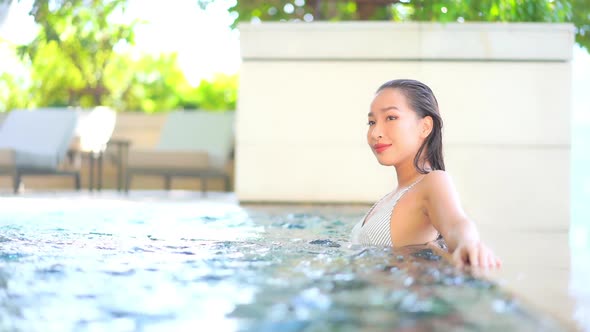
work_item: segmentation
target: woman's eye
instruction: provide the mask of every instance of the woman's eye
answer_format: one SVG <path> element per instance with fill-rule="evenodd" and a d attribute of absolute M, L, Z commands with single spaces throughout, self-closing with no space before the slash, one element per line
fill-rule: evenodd
<path fill-rule="evenodd" d="M 371 126 L 375 124 L 375 121 L 369 120 L 367 123 L 367 125 Z"/>
<path fill-rule="evenodd" d="M 388 115 L 387 120 L 395 120 L 398 118 L 395 116 L 389 116 Z"/>

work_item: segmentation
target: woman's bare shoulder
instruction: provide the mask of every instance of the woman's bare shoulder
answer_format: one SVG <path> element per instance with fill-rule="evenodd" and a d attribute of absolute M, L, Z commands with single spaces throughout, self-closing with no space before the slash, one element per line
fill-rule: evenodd
<path fill-rule="evenodd" d="M 425 175 L 424 178 L 422 182 L 429 184 L 443 184 L 448 182 L 452 182 L 451 176 L 447 171 L 441 170 L 434 170 Z"/>
<path fill-rule="evenodd" d="M 459 195 L 455 187 L 451 176 L 447 171 L 437 170 L 427 174 L 423 180 L 424 185 L 422 190 L 423 194 L 422 198 L 425 205 L 426 213 L 431 217 L 431 221 L 439 231 L 445 221 L 465 219 L 465 214 L 461 206 Z"/>
<path fill-rule="evenodd" d="M 422 181 L 424 193 L 430 196 L 434 195 L 434 196 L 447 194 L 448 193 L 454 193 L 455 189 L 454 188 L 453 181 L 450 174 L 446 171 L 442 170 L 434 170 L 425 175 Z"/>

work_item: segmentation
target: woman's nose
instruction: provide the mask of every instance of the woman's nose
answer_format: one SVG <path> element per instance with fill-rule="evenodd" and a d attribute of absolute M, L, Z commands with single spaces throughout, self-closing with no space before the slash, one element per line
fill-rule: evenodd
<path fill-rule="evenodd" d="M 378 140 L 382 138 L 382 133 L 380 127 L 376 124 L 375 124 L 372 129 L 371 133 L 371 137 L 376 140 Z"/>

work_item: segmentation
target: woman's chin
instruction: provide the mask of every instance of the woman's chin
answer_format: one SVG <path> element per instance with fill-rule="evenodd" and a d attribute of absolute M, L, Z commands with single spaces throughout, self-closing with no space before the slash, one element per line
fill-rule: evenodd
<path fill-rule="evenodd" d="M 395 165 L 394 161 L 390 160 L 389 159 L 377 156 L 377 160 L 381 165 L 386 166 L 393 166 Z"/>

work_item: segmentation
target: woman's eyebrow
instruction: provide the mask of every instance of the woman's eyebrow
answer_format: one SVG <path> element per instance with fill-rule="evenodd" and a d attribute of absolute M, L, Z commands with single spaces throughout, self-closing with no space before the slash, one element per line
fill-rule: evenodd
<path fill-rule="evenodd" d="M 381 112 L 385 112 L 391 110 L 398 110 L 399 112 L 399 108 L 396 106 L 389 106 L 384 108 L 383 109 L 382 107 Z M 368 115 L 369 117 L 375 115 L 371 112 L 369 112 Z"/>

